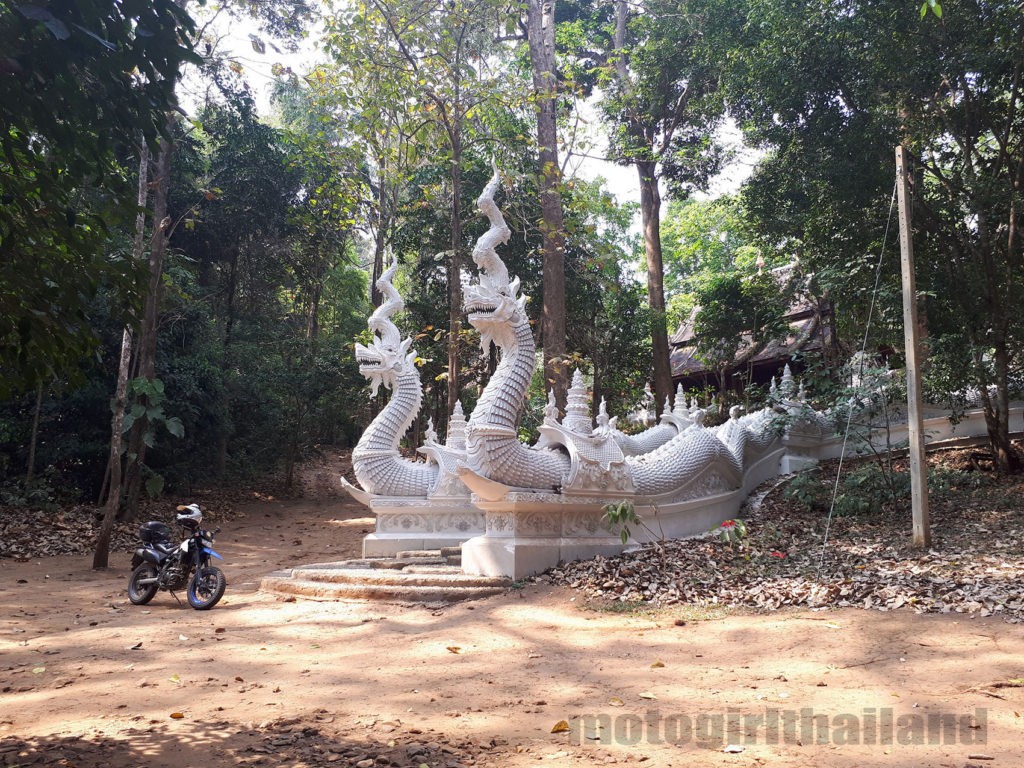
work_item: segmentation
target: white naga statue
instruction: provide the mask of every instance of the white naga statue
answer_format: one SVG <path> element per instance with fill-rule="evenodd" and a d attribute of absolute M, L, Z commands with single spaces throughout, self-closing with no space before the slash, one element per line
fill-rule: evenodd
<path fill-rule="evenodd" d="M 637 435 L 624 435 L 601 402 L 595 428 L 589 392 L 579 371 L 574 374 L 564 418 L 550 397 L 535 446 L 520 441 L 517 431 L 536 363 L 536 348 L 518 278 L 511 278 L 497 250 L 511 234 L 494 200 L 501 178 L 496 170 L 477 202 L 491 226 L 474 247 L 473 258 L 480 271 L 479 282 L 465 287 L 465 308 L 470 323 L 479 331 L 485 352 L 492 341 L 500 351 L 500 362 L 466 423 L 459 408 L 451 417 L 446 444 L 439 444 L 430 424 L 425 444 L 418 449 L 427 461 L 407 459 L 399 453 L 400 441 L 418 414 L 423 396 L 410 338 L 404 339 L 390 318 L 404 306 L 391 281 L 396 269 L 393 264 L 376 283 L 387 299 L 368 320 L 375 337 L 370 345 L 356 345 L 360 371 L 371 380 L 375 393 L 381 384 L 392 390 L 391 400 L 370 424 L 353 453 L 353 469 L 361 489 L 344 483 L 354 497 L 370 506 L 377 516 L 376 531 L 364 540 L 364 554 L 377 554 L 463 542 L 463 566 L 469 572 L 517 577 L 537 572 L 565 560 L 621 550 L 621 538 L 602 521 L 603 504 L 629 499 L 644 519 L 654 517 L 665 536 L 691 535 L 733 516 L 747 491 L 766 477 L 777 474 L 784 449 L 777 430 L 772 429 L 773 410 L 743 415 L 735 408 L 726 423 L 714 429 L 704 427 L 704 413 L 677 391 L 673 409 L 667 401 L 660 422 Z"/>
<path fill-rule="evenodd" d="M 424 444 L 416 449 L 427 458 L 423 462 L 403 457 L 399 451 L 400 442 L 419 413 L 422 401 L 422 389 L 411 338 L 402 339 L 400 331 L 391 318 L 403 309 L 404 302 L 392 283 L 398 264 L 392 264 L 375 283 L 385 299 L 367 321 L 374 335 L 370 345 L 355 344 L 360 372 L 371 381 L 371 396 L 375 396 L 382 384 L 393 396 L 367 427 L 353 452 L 352 464 L 359 488 L 342 478 L 341 482 L 354 498 L 370 507 L 376 514 L 376 531 L 364 539 L 364 555 L 383 555 L 411 549 L 427 549 L 456 544 L 483 530 L 483 514 L 469 503 L 469 491 L 458 477 L 458 467 L 465 459 L 465 418 L 459 402 L 449 420 L 447 440 L 441 445 L 430 421 L 426 431 Z"/>
<path fill-rule="evenodd" d="M 770 447 L 775 439 L 761 428 L 771 412 L 733 418 L 715 432 L 694 423 L 680 395 L 678 409 L 667 410 L 660 424 L 632 438 L 617 430 L 610 418 L 595 431 L 582 378 L 576 375 L 564 419 L 559 423 L 549 415 L 540 430 L 542 436 L 537 446 L 527 446 L 518 439 L 518 423 L 536 363 L 534 338 L 525 310 L 526 297 L 519 296 L 519 278 L 511 278 L 495 247 L 506 242 L 510 232 L 493 198 L 500 178 L 496 172 L 478 201 L 479 208 L 488 218 L 492 227 L 480 240 L 472 256 L 481 271 L 479 284 L 466 286 L 465 306 L 470 324 L 479 330 L 485 348 L 492 340 L 500 349 L 500 362 L 468 422 L 465 482 L 481 496 L 492 498 L 504 488 L 552 491 L 602 491 L 654 499 L 669 499 L 712 467 L 727 486 L 738 487 L 748 458 Z"/>

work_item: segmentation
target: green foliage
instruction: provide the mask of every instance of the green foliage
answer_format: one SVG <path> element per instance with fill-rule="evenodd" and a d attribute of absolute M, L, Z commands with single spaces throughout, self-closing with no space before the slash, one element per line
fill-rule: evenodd
<path fill-rule="evenodd" d="M 922 4 L 920 10 L 920 16 L 923 20 L 930 11 L 939 19 L 941 19 L 943 14 L 942 7 L 938 0 L 925 0 Z"/>
<path fill-rule="evenodd" d="M 854 13 L 828 3 L 805 6 L 785 2 L 693 0 L 705 12 L 708 55 L 727 63 L 721 80 L 724 97 L 750 141 L 770 152 L 744 190 L 744 203 L 765 243 L 797 253 L 835 300 L 840 316 L 862 323 L 872 291 L 874 262 L 883 238 L 894 176 L 893 148 L 901 143 L 910 153 L 918 289 L 926 294 L 929 333 L 954 338 L 973 364 L 965 366 L 959 353 L 954 365 L 966 375 L 958 389 L 969 383 L 981 392 L 993 446 L 1004 470 L 1018 467 L 1008 441 L 1007 403 L 1012 372 L 1021 362 L 1023 280 L 1020 276 L 1021 244 L 1019 217 L 1024 146 L 1024 111 L 1018 96 L 1023 63 L 1024 17 L 1015 3 L 913 5 L 897 0 L 858 4 Z M 879 343 L 896 346 L 900 321 L 895 236 L 891 234 L 879 295 Z M 919 10 L 934 17 L 923 23 Z M 955 343 L 940 346 L 953 352 Z"/>
<path fill-rule="evenodd" d="M 603 517 L 610 529 L 618 528 L 623 546 L 627 544 L 632 532 L 630 526 L 637 526 L 643 524 L 632 502 L 628 500 L 624 500 L 615 504 L 610 503 L 603 506 Z"/>
<path fill-rule="evenodd" d="M 785 497 L 796 502 L 807 510 L 827 511 L 829 500 L 825 495 L 826 487 L 822 484 L 820 467 L 814 467 L 803 471 L 794 476 L 786 485 L 784 493 Z"/>
<path fill-rule="evenodd" d="M 840 516 L 865 518 L 894 514 L 909 507 L 911 495 L 910 473 L 904 470 L 887 473 L 875 462 L 862 462 L 844 474 L 835 493 L 834 513 Z M 796 475 L 786 485 L 784 496 L 808 510 L 826 514 L 831 506 L 835 477 L 824 477 L 819 468 L 812 468 Z M 962 470 L 940 464 L 928 470 L 928 493 L 931 498 L 940 499 L 954 498 L 958 493 L 970 493 L 990 487 L 993 479 L 983 472 Z"/>
<path fill-rule="evenodd" d="M 52 511 L 59 510 L 60 502 L 68 500 L 60 494 L 61 480 L 59 473 L 53 466 L 47 466 L 41 474 L 35 476 L 31 481 L 27 481 L 23 478 L 11 479 L 0 485 L 0 505 L 14 507 Z"/>
<path fill-rule="evenodd" d="M 175 416 L 167 416 L 163 408 L 166 398 L 163 382 L 159 379 L 148 380 L 143 378 L 137 378 L 129 381 L 128 394 L 134 401 L 126 410 L 123 423 L 123 432 L 127 433 L 137 420 L 144 418 L 146 426 L 143 439 L 147 447 L 153 448 L 155 441 L 157 428 L 163 426 L 171 436 L 179 438 L 184 437 L 184 427 L 181 419 Z"/>
<path fill-rule="evenodd" d="M 191 19 L 171 0 L 140 1 L 83 0 L 75 3 L 0 4 L 0 163 L 0 371 L 0 396 L 31 387 L 35 382 L 74 371 L 79 358 L 96 344 L 87 309 L 103 283 L 114 285 L 124 298 L 137 298 L 135 270 L 124 253 L 108 248 L 111 229 L 135 216 L 132 176 L 120 164 L 141 139 L 153 143 L 166 124 L 166 112 L 175 104 L 173 88 L 182 63 L 195 60 L 187 42 L 192 29 Z"/>
<path fill-rule="evenodd" d="M 671 193 L 681 199 L 705 187 L 722 166 L 726 154 L 712 136 L 723 117 L 717 84 L 717 63 L 700 56 L 703 19 L 686 4 L 660 0 L 648 0 L 640 7 L 629 11 L 623 50 L 609 51 L 601 83 L 606 95 L 601 107 L 610 126 L 611 156 L 624 164 L 657 163 Z"/>

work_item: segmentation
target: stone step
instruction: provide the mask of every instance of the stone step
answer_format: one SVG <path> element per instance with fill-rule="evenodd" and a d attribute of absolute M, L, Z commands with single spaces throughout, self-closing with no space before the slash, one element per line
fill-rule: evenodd
<path fill-rule="evenodd" d="M 415 587 L 483 587 L 504 588 L 508 583 L 506 579 L 490 577 L 467 575 L 452 566 L 410 566 L 405 570 L 343 568 L 329 569 L 309 567 L 299 567 L 291 570 L 291 578 L 302 580 L 327 583 L 406 586 Z"/>
<path fill-rule="evenodd" d="M 454 546 L 452 547 L 443 547 L 438 551 L 441 558 L 461 557 L 461 546 Z"/>
<path fill-rule="evenodd" d="M 506 587 L 490 586 L 422 586 L 364 583 L 347 583 L 316 581 L 299 578 L 270 576 L 263 579 L 260 590 L 282 595 L 321 600 L 369 600 L 398 603 L 448 603 L 487 597 L 503 593 Z"/>
<path fill-rule="evenodd" d="M 442 550 L 410 550 L 408 551 L 400 551 L 396 553 L 395 558 L 400 560 L 405 559 L 436 559 L 442 557 Z"/>
<path fill-rule="evenodd" d="M 313 564 L 302 567 L 332 569 L 376 569 L 399 570 L 415 565 L 451 565 L 442 557 L 406 557 L 402 558 L 392 557 L 377 557 L 375 558 L 364 558 L 328 563 Z"/>

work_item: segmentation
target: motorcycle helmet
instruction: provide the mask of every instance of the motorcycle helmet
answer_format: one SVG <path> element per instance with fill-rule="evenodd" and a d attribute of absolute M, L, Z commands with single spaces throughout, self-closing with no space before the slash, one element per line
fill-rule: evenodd
<path fill-rule="evenodd" d="M 189 505 L 182 505 L 177 507 L 178 513 L 175 518 L 176 522 L 183 527 L 191 531 L 198 529 L 202 522 L 203 517 L 200 509 L 198 505 L 193 503 Z"/>

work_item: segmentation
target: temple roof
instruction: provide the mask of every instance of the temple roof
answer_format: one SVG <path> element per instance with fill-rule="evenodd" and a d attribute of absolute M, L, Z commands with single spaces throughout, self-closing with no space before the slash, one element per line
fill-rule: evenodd
<path fill-rule="evenodd" d="M 807 290 L 808 277 L 799 273 L 797 261 L 770 271 L 777 280 L 781 290 L 793 289 L 793 297 L 784 317 L 790 326 L 786 338 L 778 338 L 756 348 L 752 345 L 749 333 L 745 336 L 744 341 L 733 362 L 733 366 L 786 361 L 796 352 L 820 351 L 831 335 L 831 311 L 828 305 L 821 311 L 816 300 Z M 670 338 L 672 349 L 670 355 L 672 376 L 676 378 L 702 374 L 711 370 L 707 365 L 696 358 L 696 335 L 694 331 L 695 320 L 700 308 L 696 307 Z M 823 329 L 819 321 L 824 314 L 825 320 Z"/>

